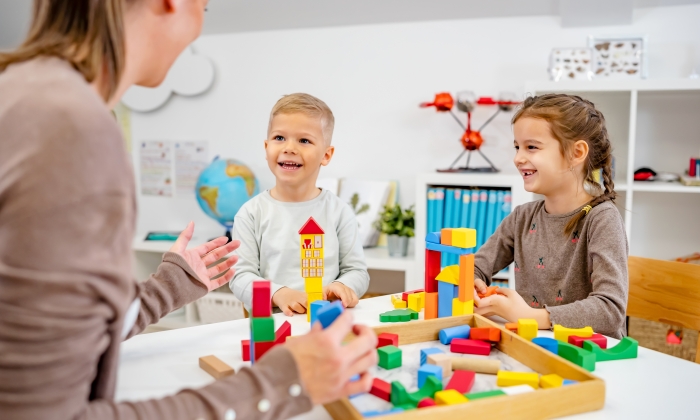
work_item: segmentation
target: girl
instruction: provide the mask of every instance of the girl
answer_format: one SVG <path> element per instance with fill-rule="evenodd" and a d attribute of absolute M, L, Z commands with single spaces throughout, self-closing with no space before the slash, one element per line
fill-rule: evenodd
<path fill-rule="evenodd" d="M 523 178 L 525 190 L 544 196 L 544 200 L 527 203 L 516 208 L 501 224 L 495 233 L 475 255 L 475 289 L 483 291 L 493 275 L 514 261 L 516 290 L 500 289 L 499 294 L 476 300 L 476 313 L 483 315 L 497 315 L 511 321 L 523 318 L 536 319 L 540 328 L 547 329 L 557 324 L 572 328 L 591 326 L 596 332 L 618 338 L 625 336 L 625 314 L 628 291 L 627 259 L 628 247 L 622 219 L 613 202 L 616 197 L 611 169 L 612 155 L 604 117 L 592 103 L 577 96 L 557 93 L 527 98 L 512 119 L 516 153 L 514 162 Z"/>

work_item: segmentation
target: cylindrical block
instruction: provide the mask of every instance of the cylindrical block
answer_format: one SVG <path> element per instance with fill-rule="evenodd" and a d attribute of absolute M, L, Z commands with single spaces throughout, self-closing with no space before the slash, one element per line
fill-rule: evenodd
<path fill-rule="evenodd" d="M 439 334 L 439 338 L 440 342 L 444 345 L 449 345 L 454 338 L 469 338 L 470 326 L 466 325 L 462 325 L 464 326 L 459 326 L 448 328 L 441 330 Z"/>
<path fill-rule="evenodd" d="M 482 359 L 462 357 L 452 357 L 452 370 L 462 370 L 473 371 L 477 373 L 496 374 L 500 368 L 501 364 L 500 360 L 492 359 Z"/>

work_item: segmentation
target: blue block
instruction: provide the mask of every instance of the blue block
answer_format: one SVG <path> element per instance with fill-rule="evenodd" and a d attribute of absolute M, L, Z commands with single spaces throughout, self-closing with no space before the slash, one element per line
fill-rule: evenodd
<path fill-rule="evenodd" d="M 532 342 L 537 345 L 555 354 L 558 354 L 558 340 L 552 338 L 546 337 L 537 337 L 532 339 Z"/>
<path fill-rule="evenodd" d="M 435 376 L 442 383 L 442 367 L 436 365 L 428 364 L 423 364 L 418 370 L 418 387 L 421 388 L 425 383 L 425 382 L 429 376 Z"/>
<path fill-rule="evenodd" d="M 255 343 L 252 336 L 252 330 L 251 333 L 250 342 L 249 347 L 250 359 L 251 367 L 254 363 L 255 359 L 255 353 L 254 346 L 255 348 Z"/>
<path fill-rule="evenodd" d="M 361 413 L 362 416 L 366 418 L 369 417 L 375 417 L 382 416 L 390 414 L 399 413 L 404 411 L 404 409 L 397 407 L 384 411 L 378 410 L 366 412 Z"/>
<path fill-rule="evenodd" d="M 427 363 L 427 359 L 428 355 L 435 354 L 440 354 L 440 353 L 444 354 L 443 350 L 442 350 L 438 348 L 424 348 L 426 349 L 421 349 L 420 354 L 420 364 L 421 366 Z"/>
<path fill-rule="evenodd" d="M 458 338 L 469 338 L 470 326 L 466 325 L 462 325 L 464 326 L 459 326 L 443 329 L 439 333 L 439 338 L 440 342 L 444 345 L 449 345 L 453 339 Z"/>
<path fill-rule="evenodd" d="M 331 325 L 335 320 L 344 310 L 341 300 L 338 300 L 334 302 L 324 306 L 317 311 L 316 315 L 317 321 L 319 321 L 324 329 Z"/>
<path fill-rule="evenodd" d="M 441 242 L 441 232 L 433 232 L 427 234 L 425 240 L 428 243 L 440 244 Z"/>
<path fill-rule="evenodd" d="M 324 300 L 319 300 L 311 303 L 310 308 L 310 325 L 313 325 L 316 320 L 317 322 L 317 314 L 319 309 L 331 303 L 330 301 Z"/>
<path fill-rule="evenodd" d="M 452 305 L 454 297 L 456 297 L 458 293 L 458 286 L 449 283 L 438 281 L 438 318 L 447 317 L 452 317 Z"/>
<path fill-rule="evenodd" d="M 472 248 L 466 249 L 450 246 L 438 244 L 436 243 L 426 242 L 426 249 L 437 251 L 443 253 L 459 255 L 467 255 L 473 253 Z"/>
<path fill-rule="evenodd" d="M 563 384 L 564 385 L 569 385 L 577 383 L 579 381 L 564 379 Z"/>

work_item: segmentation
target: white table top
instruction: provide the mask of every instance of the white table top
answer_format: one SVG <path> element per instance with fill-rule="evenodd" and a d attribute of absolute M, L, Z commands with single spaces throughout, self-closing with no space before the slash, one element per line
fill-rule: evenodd
<path fill-rule="evenodd" d="M 249 338 L 248 320 L 233 321 L 136 336 L 122 344 L 116 396 L 117 401 L 142 400 L 166 396 L 185 388 L 197 388 L 213 382 L 213 378 L 198 367 L 198 357 L 213 354 L 238 370 L 242 366 L 248 366 L 249 362 L 242 362 L 240 341 Z M 604 409 L 569 417 L 573 419 L 674 418 L 681 419 L 700 418 L 697 402 L 700 398 L 700 365 L 640 347 L 637 359 L 597 363 L 594 374 L 606 382 L 606 400 Z M 379 325 L 379 314 L 392 309 L 389 296 L 362 300 L 353 311 L 357 323 L 373 326 Z M 288 319 L 292 325 L 293 336 L 303 334 L 310 329 L 304 314 L 289 318 L 277 313 L 275 320 L 277 326 Z M 297 417 L 299 419 L 331 419 L 320 405 L 310 412 Z M 552 332 L 540 330 L 539 336 L 552 336 Z M 611 347 L 618 341 L 609 338 Z"/>

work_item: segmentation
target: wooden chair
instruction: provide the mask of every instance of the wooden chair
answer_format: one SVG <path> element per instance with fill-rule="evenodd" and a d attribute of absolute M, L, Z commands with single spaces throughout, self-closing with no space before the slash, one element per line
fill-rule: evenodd
<path fill-rule="evenodd" d="M 629 297 L 626 315 L 664 323 L 700 331 L 700 265 L 630 256 L 628 260 L 629 276 Z M 700 364 L 700 338 L 696 353 L 695 362 Z"/>

